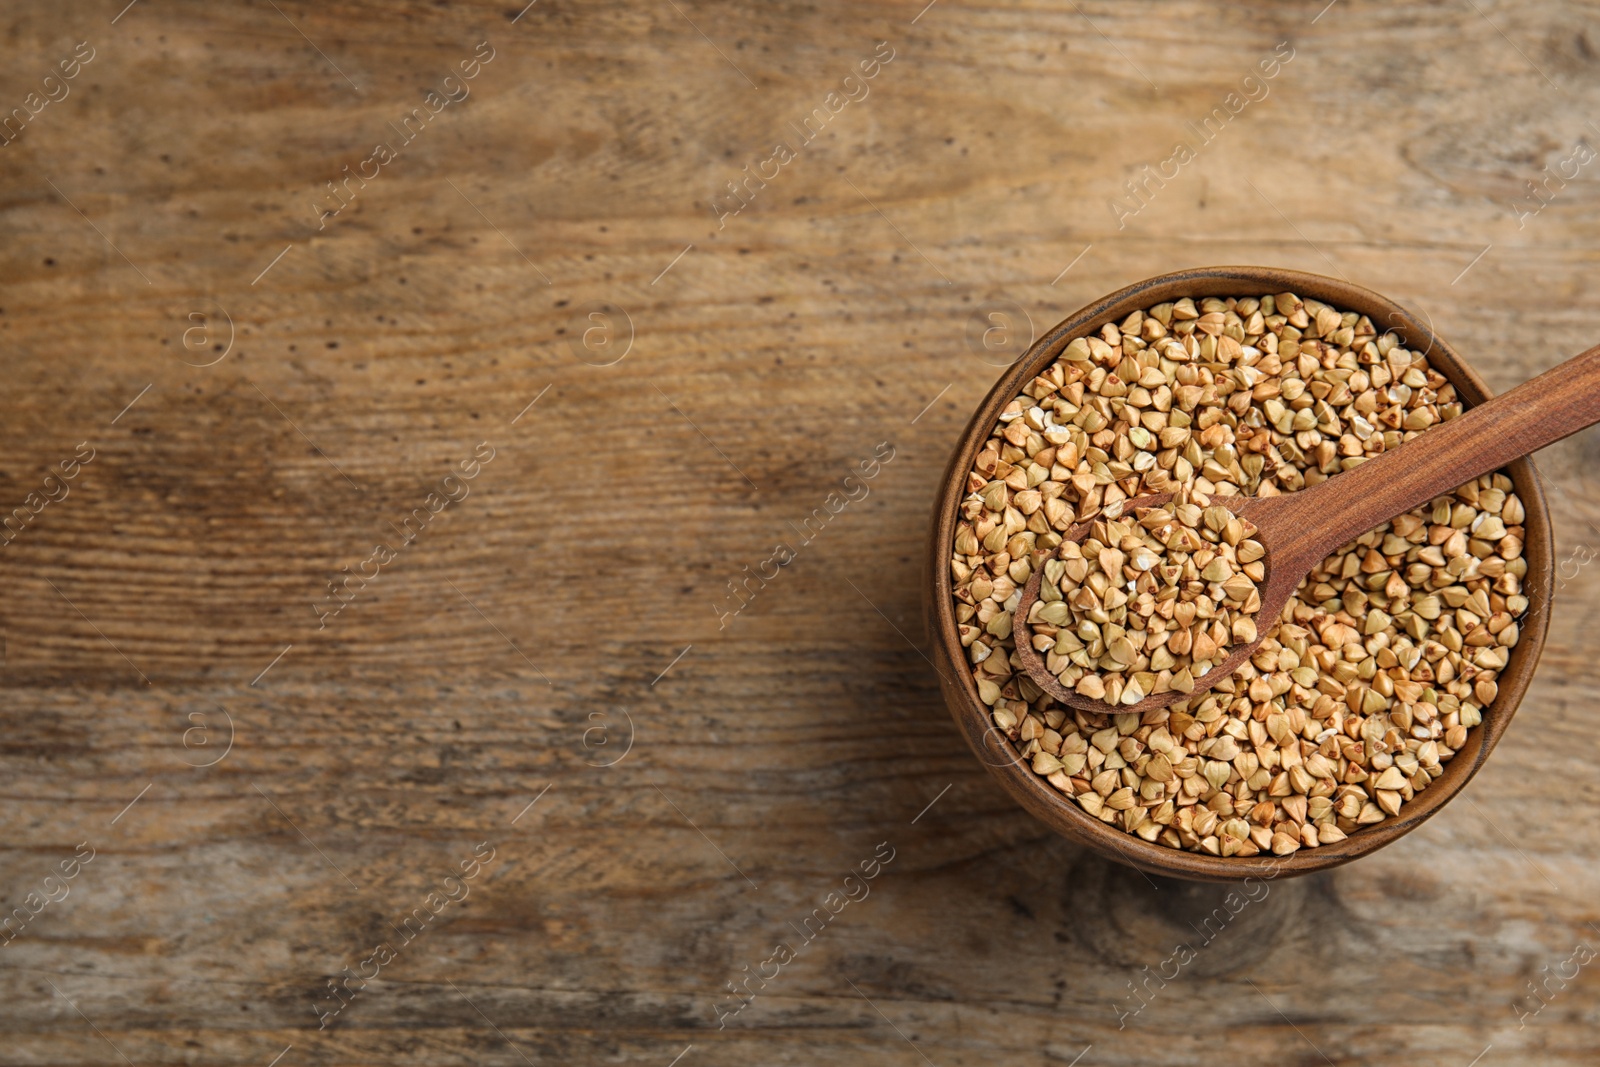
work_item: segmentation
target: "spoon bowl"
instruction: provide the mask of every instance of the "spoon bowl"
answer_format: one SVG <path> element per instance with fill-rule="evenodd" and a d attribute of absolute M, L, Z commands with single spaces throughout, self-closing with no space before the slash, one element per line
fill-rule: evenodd
<path fill-rule="evenodd" d="M 1042 690 L 1060 702 L 1081 711 L 1106 715 L 1137 713 L 1156 710 L 1206 691 L 1245 662 L 1268 635 L 1298 583 L 1298 577 L 1274 582 L 1274 577 L 1282 572 L 1273 566 L 1272 546 L 1257 533 L 1256 538 L 1268 548 L 1266 581 L 1259 584 L 1261 603 L 1257 640 L 1229 646 L 1229 655 L 1197 678 L 1191 692 L 1183 692 L 1176 689 L 1154 692 L 1131 704 L 1112 704 L 1079 694 L 1050 673 L 1043 658 L 1032 644 L 1033 632 L 1028 620 L 1030 608 L 1038 599 L 1044 568 L 1037 566 L 1023 589 L 1013 620 L 1016 650 L 1026 672 Z M 1127 515 L 1143 508 L 1159 507 L 1171 501 L 1173 493 L 1147 495 L 1122 502 L 1119 515 Z M 1234 497 L 1212 496 L 1210 501 L 1243 516 L 1246 505 L 1267 504 L 1279 498 Z M 1114 516 L 1103 515 L 1072 526 L 1063 535 L 1063 543 L 1083 543 L 1098 518 Z M 1257 522 L 1263 510 L 1251 507 L 1250 521 Z"/>

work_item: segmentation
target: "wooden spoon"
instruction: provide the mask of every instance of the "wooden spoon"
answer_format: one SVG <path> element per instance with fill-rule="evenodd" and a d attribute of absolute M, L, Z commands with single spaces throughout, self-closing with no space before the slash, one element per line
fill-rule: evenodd
<path fill-rule="evenodd" d="M 1257 641 L 1232 647 L 1226 659 L 1195 680 L 1193 692 L 1170 691 L 1148 695 L 1135 703 L 1114 705 L 1076 693 L 1051 674 L 1033 644 L 1027 616 L 1037 598 L 1044 566 L 1035 566 L 1014 613 L 1013 631 L 1018 656 L 1031 679 L 1047 694 L 1075 709 L 1103 714 L 1144 713 L 1202 693 L 1233 672 L 1276 627 L 1286 603 L 1309 571 L 1334 551 L 1392 518 L 1600 421 L 1600 345 L 1504 394 L 1480 404 L 1394 448 L 1308 489 L 1275 497 L 1213 496 L 1209 499 L 1256 524 L 1255 539 L 1267 549 L 1265 582 L 1258 584 L 1261 603 Z M 1131 516 L 1136 508 L 1161 506 L 1171 500 L 1173 494 L 1159 494 L 1123 501 L 1121 514 Z M 1083 542 L 1094 519 L 1066 530 L 1064 541 Z"/>

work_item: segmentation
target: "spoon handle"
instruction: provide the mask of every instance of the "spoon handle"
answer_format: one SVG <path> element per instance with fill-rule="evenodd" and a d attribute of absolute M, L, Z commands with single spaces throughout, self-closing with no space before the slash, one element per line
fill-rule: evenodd
<path fill-rule="evenodd" d="M 1506 393 L 1478 405 L 1387 452 L 1308 490 L 1278 498 L 1272 522 L 1295 535 L 1286 540 L 1307 567 L 1389 519 L 1600 421 L 1600 346 L 1596 346 Z"/>

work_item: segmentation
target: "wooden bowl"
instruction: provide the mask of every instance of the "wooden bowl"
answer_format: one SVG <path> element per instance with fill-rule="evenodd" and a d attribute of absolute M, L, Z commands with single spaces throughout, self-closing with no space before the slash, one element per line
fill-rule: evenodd
<path fill-rule="evenodd" d="M 1218 881 L 1298 875 L 1334 867 L 1387 845 L 1427 820 L 1461 790 L 1482 765 L 1508 725 L 1531 679 L 1545 640 L 1553 575 L 1552 537 L 1547 506 L 1533 463 L 1525 457 L 1506 468 L 1526 509 L 1524 553 L 1529 563 L 1523 591 L 1531 601 L 1518 642 L 1498 680 L 1498 695 L 1440 777 L 1403 808 L 1400 816 L 1353 832 L 1343 841 L 1283 856 L 1221 857 L 1167 848 L 1109 826 L 1088 815 L 1033 772 L 981 702 L 956 630 L 949 559 L 967 474 L 1003 408 L 1072 341 L 1136 310 L 1183 297 L 1246 297 L 1288 291 L 1367 316 L 1380 331 L 1393 330 L 1453 383 L 1464 405 L 1480 404 L 1492 394 L 1457 352 L 1406 309 L 1375 292 L 1335 279 L 1288 270 L 1253 267 L 1212 267 L 1182 271 L 1141 281 L 1089 304 L 1049 331 L 1000 378 L 969 421 L 950 459 L 935 506 L 928 557 L 925 615 L 944 698 L 969 745 L 1014 799 L 1052 829 L 1114 860 L 1148 872 L 1191 880 Z"/>

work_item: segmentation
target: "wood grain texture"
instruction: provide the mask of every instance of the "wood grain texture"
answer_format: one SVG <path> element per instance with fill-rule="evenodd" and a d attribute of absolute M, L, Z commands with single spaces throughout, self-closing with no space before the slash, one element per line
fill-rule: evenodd
<path fill-rule="evenodd" d="M 1543 662 L 1514 725 L 1464 796 L 1399 844 L 1333 873 L 1272 884 L 1120 1029 L 1116 1008 L 1225 902 L 1227 889 L 1148 879 L 1056 837 L 994 785 L 945 713 L 918 619 L 926 519 L 955 436 L 1000 369 L 974 339 L 1006 300 L 1016 341 L 1128 282 L 1187 265 L 1248 261 L 1343 275 L 1418 310 L 1500 392 L 1594 343 L 1600 320 L 1593 165 L 1529 201 L 1524 183 L 1558 171 L 1600 110 L 1600 11 L 1569 4 L 1027 4 L 435 3 L 100 1 L 0 3 L 3 115 L 87 40 L 95 57 L 0 150 L 0 516 L 28 512 L 2 551 L 5 700 L 0 709 L 0 902 L 31 917 L 0 952 L 0 1064 L 524 1064 L 1117 1064 L 1470 1064 L 1591 1062 L 1600 984 L 1588 966 L 1519 1027 L 1513 1001 L 1596 933 L 1595 712 L 1600 440 L 1592 430 L 1541 453 L 1562 565 Z M 1121 229 L 1109 204 L 1287 39 L 1295 58 Z M 496 857 L 321 1031 L 329 978 L 362 964 L 482 841 Z M 895 858 L 722 1029 L 715 1009 L 885 841 Z M 323 630 L 327 583 L 370 559 L 484 441 L 495 456 Z M 357 170 L 484 40 L 495 57 L 331 218 L 326 184 Z M 761 168 L 781 139 L 795 157 L 719 226 L 729 183 Z M 728 583 L 762 572 L 781 541 L 795 553 L 736 616 Z M 881 441 L 894 445 L 862 500 L 828 503 Z M 857 100 L 827 100 L 882 41 L 895 51 Z M 59 900 L 30 909 L 81 841 L 96 851 Z M 84 442 L 95 450 L 61 497 L 46 478 Z M 791 126 L 822 107 L 826 128 L 803 145 Z"/>

